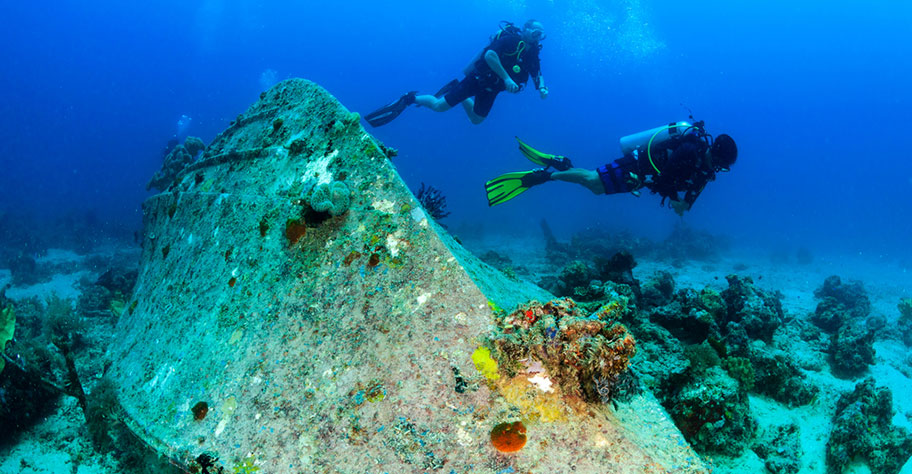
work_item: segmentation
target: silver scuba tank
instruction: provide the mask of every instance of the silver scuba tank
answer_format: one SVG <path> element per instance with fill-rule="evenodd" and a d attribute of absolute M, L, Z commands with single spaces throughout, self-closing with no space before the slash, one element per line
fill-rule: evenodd
<path fill-rule="evenodd" d="M 681 137 L 684 133 L 694 130 L 692 123 L 684 121 L 674 122 L 658 127 L 622 137 L 619 142 L 624 155 L 633 154 L 636 150 L 637 154 L 644 153 L 649 153 L 651 148 L 653 150 L 661 149 L 664 143 L 674 138 Z"/>

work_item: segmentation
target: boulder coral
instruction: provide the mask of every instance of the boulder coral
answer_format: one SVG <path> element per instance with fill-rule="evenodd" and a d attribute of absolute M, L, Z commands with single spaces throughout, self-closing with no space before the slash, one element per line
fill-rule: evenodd
<path fill-rule="evenodd" d="M 192 136 L 188 136 L 184 141 L 183 146 L 187 152 L 193 157 L 194 157 L 205 149 L 206 147 L 205 143 L 200 138 Z"/>
<path fill-rule="evenodd" d="M 171 150 L 163 159 L 163 164 L 161 169 L 157 172 L 147 184 L 147 189 L 150 190 L 154 188 L 160 191 L 165 191 L 174 183 L 177 177 L 185 167 L 194 162 L 197 155 L 206 148 L 203 141 L 196 137 L 187 137 L 183 144 L 178 145 Z"/>
<path fill-rule="evenodd" d="M 320 184 L 313 191 L 310 201 L 310 205 L 315 211 L 322 212 L 326 212 L 333 216 L 337 216 L 346 212 L 349 208 L 351 200 L 351 193 L 349 189 L 343 182 L 337 181 Z"/>

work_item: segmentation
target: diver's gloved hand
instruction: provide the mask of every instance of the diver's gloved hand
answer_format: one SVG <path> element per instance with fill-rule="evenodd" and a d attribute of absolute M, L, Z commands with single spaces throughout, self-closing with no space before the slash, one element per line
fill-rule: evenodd
<path fill-rule="evenodd" d="M 506 91 L 513 93 L 516 93 L 520 91 L 520 88 L 518 84 L 509 77 L 508 76 L 504 82 Z"/>
<path fill-rule="evenodd" d="M 559 171 L 565 171 L 573 167 L 571 160 L 567 157 L 559 155 L 555 155 L 554 158 L 550 159 L 548 164 L 552 167 Z"/>
<path fill-rule="evenodd" d="M 532 171 L 525 175 L 521 178 L 522 187 L 527 188 L 544 183 L 551 180 L 551 175 L 552 173 L 543 169 L 538 169 Z"/>
<path fill-rule="evenodd" d="M 685 201 L 681 200 L 671 200 L 670 205 L 677 215 L 683 216 L 684 212 L 690 209 L 691 205 Z"/>

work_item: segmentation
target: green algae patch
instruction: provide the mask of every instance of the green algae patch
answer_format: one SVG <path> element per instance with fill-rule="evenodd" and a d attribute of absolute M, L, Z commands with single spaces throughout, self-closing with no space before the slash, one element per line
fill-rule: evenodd
<path fill-rule="evenodd" d="M 13 305 L 9 305 L 0 309 L 0 352 L 4 351 L 7 342 L 13 338 L 16 319 Z M 0 371 L 2 371 L 5 366 L 5 360 L 0 357 Z"/>
<path fill-rule="evenodd" d="M 256 459 L 254 455 L 250 455 L 242 460 L 237 462 L 233 468 L 233 474 L 252 474 L 260 471 L 260 467 L 256 466 Z"/>

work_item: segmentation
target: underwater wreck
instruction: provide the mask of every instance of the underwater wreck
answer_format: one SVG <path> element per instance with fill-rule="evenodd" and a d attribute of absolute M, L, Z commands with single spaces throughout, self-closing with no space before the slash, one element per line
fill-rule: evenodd
<path fill-rule="evenodd" d="M 387 150 L 360 127 L 360 116 L 346 110 L 326 91 L 309 81 L 293 79 L 275 85 L 213 141 L 198 159 L 178 170 L 165 190 L 144 202 L 143 260 L 131 303 L 118 322 L 116 340 L 110 349 L 112 376 L 130 429 L 158 453 L 187 472 L 282 473 L 321 472 L 442 472 L 446 473 L 553 472 L 708 472 L 656 401 L 647 392 L 616 406 L 592 401 L 554 375 L 556 367 L 525 370 L 521 361 L 507 360 L 492 336 L 504 321 L 496 316 L 533 300 L 544 302 L 554 297 L 536 287 L 508 277 L 475 258 L 429 218 L 393 168 Z M 582 316 L 576 323 L 586 337 L 596 336 L 608 322 Z M 543 306 L 537 303 L 535 315 L 545 321 Z M 569 326 L 548 327 L 549 337 Z"/>

